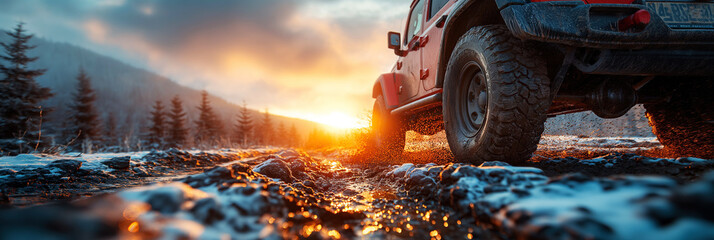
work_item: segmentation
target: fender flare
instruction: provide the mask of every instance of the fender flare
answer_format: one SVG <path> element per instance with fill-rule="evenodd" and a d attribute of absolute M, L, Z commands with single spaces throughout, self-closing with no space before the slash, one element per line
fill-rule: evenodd
<path fill-rule="evenodd" d="M 372 93 L 372 97 L 375 98 L 379 97 L 380 95 L 384 97 L 385 104 L 388 110 L 394 109 L 399 107 L 398 88 L 397 89 L 396 73 L 386 73 L 380 75 L 374 84 Z"/>
<path fill-rule="evenodd" d="M 500 10 L 509 6 L 526 4 L 526 0 L 468 0 L 464 1 L 457 1 L 447 17 L 442 36 L 439 57 L 439 62 L 436 73 L 436 88 L 442 88 L 445 79 L 445 73 L 451 53 L 456 43 L 461 36 L 460 31 L 467 32 L 472 26 L 467 26 L 464 28 L 463 24 L 469 21 L 473 21 L 474 26 L 493 23 L 493 19 L 483 18 L 475 18 L 469 14 L 465 14 L 473 7 L 492 7 L 496 10 L 500 22 L 506 22 L 500 14 Z M 494 4 L 491 6 L 488 4 Z"/>

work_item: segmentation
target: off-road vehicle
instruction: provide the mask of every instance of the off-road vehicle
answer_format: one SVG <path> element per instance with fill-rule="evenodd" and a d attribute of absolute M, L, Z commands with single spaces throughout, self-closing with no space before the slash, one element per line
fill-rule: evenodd
<path fill-rule="evenodd" d="M 603 119 L 620 117 L 637 104 L 644 104 L 650 124 L 659 141 L 668 148 L 681 153 L 703 157 L 712 157 L 714 142 L 714 2 L 686 0 L 593 0 L 571 1 L 521 0 L 414 0 L 411 5 L 403 40 L 400 33 L 388 32 L 388 45 L 399 57 L 392 71 L 381 75 L 373 86 L 373 126 L 376 147 L 380 152 L 393 153 L 404 151 L 405 131 L 411 130 L 428 135 L 445 130 L 450 148 L 457 160 L 474 163 L 496 160 L 518 164 L 528 159 L 536 149 L 547 117 L 590 110 Z"/>

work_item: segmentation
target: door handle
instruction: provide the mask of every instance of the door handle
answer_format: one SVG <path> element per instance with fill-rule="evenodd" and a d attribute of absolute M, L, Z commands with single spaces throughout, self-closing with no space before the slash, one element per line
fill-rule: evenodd
<path fill-rule="evenodd" d="M 429 75 L 429 69 L 420 69 L 420 78 L 421 80 L 425 80 Z"/>
<path fill-rule="evenodd" d="M 414 51 L 418 50 L 421 45 L 420 40 L 416 40 L 413 44 L 410 49 L 410 51 Z"/>
<path fill-rule="evenodd" d="M 442 16 L 438 19 L 436 23 L 436 27 L 440 28 L 444 27 L 446 19 L 447 19 L 447 15 L 444 15 Z"/>
<path fill-rule="evenodd" d="M 425 47 L 429 40 L 429 36 L 427 35 L 423 37 L 420 37 L 419 42 L 418 42 L 420 46 L 421 47 Z"/>

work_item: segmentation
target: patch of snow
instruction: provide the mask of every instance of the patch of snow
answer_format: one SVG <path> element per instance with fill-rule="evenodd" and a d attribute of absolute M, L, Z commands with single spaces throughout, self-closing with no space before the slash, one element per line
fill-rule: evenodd
<path fill-rule="evenodd" d="M 15 156 L 6 156 L 0 157 L 0 168 L 18 171 L 29 168 L 37 168 L 45 166 L 54 161 L 64 159 L 72 159 L 81 161 L 82 165 L 80 169 L 109 171 L 112 170 L 101 162 L 116 157 L 130 156 L 132 161 L 140 161 L 148 152 L 143 152 L 115 153 L 74 154 L 57 155 L 35 154 L 22 154 Z"/>
<path fill-rule="evenodd" d="M 400 165 L 398 166 L 394 166 L 394 169 L 388 172 L 386 175 L 391 178 L 402 178 L 406 177 L 407 173 L 416 167 L 411 163 L 407 163 L 407 164 Z"/>
<path fill-rule="evenodd" d="M 606 149 L 610 150 L 617 149 L 642 148 L 649 148 L 660 147 L 662 146 L 656 138 L 657 137 L 592 137 L 582 138 L 577 136 L 567 135 L 543 135 L 539 143 L 540 148 L 548 149 L 553 148 L 560 149 L 565 146 L 577 149 L 586 150 L 593 150 Z"/>

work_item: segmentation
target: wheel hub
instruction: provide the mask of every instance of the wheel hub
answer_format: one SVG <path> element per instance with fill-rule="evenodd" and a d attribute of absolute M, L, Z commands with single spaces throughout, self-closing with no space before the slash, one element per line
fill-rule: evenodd
<path fill-rule="evenodd" d="M 486 90 L 485 83 L 482 72 L 478 72 L 469 83 L 469 87 L 468 88 L 466 109 L 470 123 L 475 129 L 479 129 L 483 123 L 488 99 L 488 94 Z"/>

